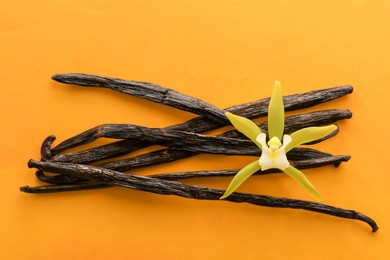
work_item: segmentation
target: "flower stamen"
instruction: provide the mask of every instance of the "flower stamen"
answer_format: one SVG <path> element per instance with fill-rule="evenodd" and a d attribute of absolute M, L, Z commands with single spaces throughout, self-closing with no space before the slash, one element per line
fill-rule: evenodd
<path fill-rule="evenodd" d="M 283 135 L 283 146 L 281 142 L 278 137 L 272 137 L 266 144 L 266 134 L 262 133 L 258 135 L 256 140 L 262 147 L 262 154 L 259 159 L 259 163 L 262 171 L 273 168 L 277 168 L 283 170 L 290 166 L 289 162 L 286 155 L 285 148 L 291 141 L 291 137 L 288 135 Z"/>

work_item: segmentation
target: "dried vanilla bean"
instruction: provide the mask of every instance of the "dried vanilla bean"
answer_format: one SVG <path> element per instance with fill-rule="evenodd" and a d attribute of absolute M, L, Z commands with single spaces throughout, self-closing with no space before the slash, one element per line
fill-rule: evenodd
<path fill-rule="evenodd" d="M 65 162 L 84 163 L 88 163 L 121 155 L 134 150 L 140 149 L 146 146 L 147 144 L 141 140 L 124 140 L 117 142 L 86 150 L 70 153 L 60 154 L 51 158 L 51 160 Z M 349 110 L 327 110 L 323 111 L 320 111 L 304 114 L 286 117 L 285 124 L 285 133 L 291 133 L 301 128 L 313 126 L 321 126 L 331 124 L 343 119 L 351 118 L 352 114 Z M 56 147 L 64 147 L 77 146 L 81 143 L 90 142 L 100 137 L 103 132 L 104 134 L 104 127 L 99 126 L 90 130 L 85 136 L 77 136 L 69 139 L 65 141 L 60 145 Z M 218 136 L 236 138 L 244 138 L 237 130 L 232 130 Z M 267 123 L 262 123 L 258 126 L 266 133 Z"/>
<path fill-rule="evenodd" d="M 168 173 L 149 175 L 150 177 L 168 180 L 175 180 L 192 178 L 209 177 L 225 177 L 234 176 L 240 169 L 234 169 L 232 170 L 224 170 L 202 171 L 178 172 L 172 173 Z M 328 165 L 338 165 L 349 160 L 351 156 L 342 155 L 337 156 L 333 156 L 318 158 L 304 160 L 298 161 L 291 161 L 291 165 L 299 169 L 304 169 L 320 167 Z M 256 172 L 254 175 L 266 175 L 270 174 L 281 173 L 281 171 L 274 169 L 268 169 L 270 170 Z"/>
<path fill-rule="evenodd" d="M 224 124 L 228 124 L 228 121 L 223 111 L 211 104 L 197 98 L 189 96 L 168 88 L 157 85 L 152 83 L 126 80 L 95 75 L 75 73 L 71 73 L 67 74 L 57 74 L 52 77 L 53 80 L 64 83 L 76 84 L 82 86 L 88 86 L 109 88 L 117 91 L 149 100 L 157 103 L 166 105 L 203 116 L 217 122 Z"/>
<path fill-rule="evenodd" d="M 163 195 L 174 195 L 182 197 L 203 200 L 219 200 L 225 190 L 186 185 L 178 182 L 147 177 L 130 175 L 102 168 L 85 165 L 64 163 L 48 162 L 41 162 L 30 160 L 28 164 L 29 168 L 36 168 L 42 171 L 65 174 L 85 179 L 98 180 L 107 184 L 125 187 Z M 269 196 L 249 194 L 235 192 L 224 200 L 235 202 L 244 202 L 256 205 L 271 207 L 301 209 L 331 215 L 338 217 L 359 220 L 365 222 L 371 226 L 373 232 L 378 231 L 378 226 L 374 220 L 363 214 L 353 210 L 347 210 L 319 203 L 294 199 L 281 198 Z M 28 191 L 29 187 L 22 187 L 21 191 Z"/>
<path fill-rule="evenodd" d="M 151 145 L 139 140 L 130 139 L 128 140 L 122 140 L 113 142 L 108 144 L 102 145 L 84 150 L 73 152 L 66 153 L 62 154 L 57 154 L 58 150 L 54 151 L 58 146 L 49 151 L 50 159 L 51 161 L 66 162 L 81 163 L 86 164 L 98 161 L 112 158 L 125 155 L 135 151 L 146 147 Z"/>
<path fill-rule="evenodd" d="M 190 157 L 191 156 L 196 155 L 192 152 L 188 152 L 183 150 L 178 150 L 170 148 L 155 151 L 150 153 L 140 155 L 130 158 L 99 164 L 98 166 L 123 172 L 143 167 L 146 167 L 156 165 Z M 321 159 L 325 158 L 332 157 L 332 155 L 328 153 L 321 152 L 313 149 L 307 148 L 294 148 L 287 155 L 290 161 L 301 161 L 313 159 Z M 255 156 L 260 156 L 262 151 L 258 150 L 258 154 Z"/>
<path fill-rule="evenodd" d="M 190 157 L 196 154 L 194 152 L 190 152 L 183 150 L 179 150 L 172 148 L 163 149 L 129 158 L 115 161 L 108 162 L 98 165 L 102 167 L 110 169 L 114 169 L 118 171 L 128 171 L 133 169 L 155 165 L 173 161 Z M 313 149 L 307 148 L 293 148 L 288 154 L 289 160 L 294 161 L 300 161 L 312 159 L 320 159 L 327 158 L 332 156 L 331 154 L 318 151 Z M 254 156 L 260 156 L 261 152 L 258 148 L 258 153 Z"/>
<path fill-rule="evenodd" d="M 102 137 L 118 139 L 136 139 L 148 142 L 148 143 L 155 144 L 192 152 L 217 154 L 236 155 L 260 155 L 260 150 L 252 141 L 248 140 L 218 136 L 211 136 L 187 132 L 146 127 L 128 124 L 107 124 L 86 131 L 62 143 L 70 147 L 78 146 L 84 144 L 89 143 L 97 139 Z"/>
<path fill-rule="evenodd" d="M 159 156 L 162 153 L 155 152 L 155 157 L 146 156 L 142 155 L 129 160 L 125 166 L 121 161 L 103 164 L 96 166 L 123 172 L 124 171 L 145 167 L 157 164 L 165 163 L 165 161 L 161 160 Z M 195 171 L 172 173 L 168 173 L 149 175 L 151 177 L 169 180 L 175 180 L 191 178 L 210 177 L 223 177 L 236 175 L 235 174 L 240 170 L 236 169 L 230 170 Z M 48 186 L 45 190 L 46 193 L 51 191 L 48 189 L 53 188 L 53 192 L 57 192 L 57 188 L 61 191 L 78 190 L 78 184 L 86 181 L 87 180 L 61 174 L 52 176 L 46 176 L 43 172 L 38 170 L 36 174 L 39 180 L 52 184 L 63 185 L 68 185 L 65 187 L 59 188 L 61 187 Z M 289 162 L 298 169 L 304 169 L 320 167 L 330 165 L 335 165 L 337 168 L 341 163 L 349 160 L 351 156 L 341 155 L 336 156 L 330 156 L 308 159 Z M 254 175 L 264 175 L 274 173 L 280 173 L 280 171 L 273 169 L 265 171 L 259 171 Z M 93 189 L 96 183 L 92 183 L 90 188 L 88 184 L 80 186 L 80 189 Z M 38 189 L 37 193 L 43 189 Z M 72 184 L 76 186 L 68 186 Z M 101 186 L 96 187 L 101 189 Z"/>
<path fill-rule="evenodd" d="M 100 182 L 78 182 L 80 183 L 66 185 L 68 184 L 58 185 L 44 185 L 35 187 L 31 187 L 27 185 L 22 187 L 20 187 L 20 191 L 28 193 L 40 194 L 45 193 L 55 193 L 60 192 L 75 191 L 86 190 L 104 188 L 112 187 L 114 186 L 110 185 Z"/>
<path fill-rule="evenodd" d="M 135 139 L 145 141 L 151 144 L 156 144 L 169 147 L 175 147 L 183 150 L 206 153 L 230 154 L 254 155 L 258 154 L 258 149 L 251 141 L 230 138 L 210 136 L 187 132 L 146 127 L 128 124 L 106 124 L 89 130 L 88 130 L 65 141 L 62 144 L 67 147 L 73 147 L 92 142 L 98 138 L 104 137 L 118 139 Z"/>

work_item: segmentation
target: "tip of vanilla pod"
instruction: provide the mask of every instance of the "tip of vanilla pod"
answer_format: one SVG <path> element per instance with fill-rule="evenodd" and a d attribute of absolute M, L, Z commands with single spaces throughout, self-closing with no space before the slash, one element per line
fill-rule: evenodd
<path fill-rule="evenodd" d="M 64 80 L 64 74 L 54 74 L 51 78 L 51 79 L 56 81 L 58 82 L 65 83 Z"/>
<path fill-rule="evenodd" d="M 26 185 L 21 187 L 18 189 L 22 192 L 29 192 L 30 190 L 30 186 Z"/>
<path fill-rule="evenodd" d="M 36 161 L 32 159 L 30 159 L 27 164 L 28 166 L 28 168 L 35 168 L 36 164 Z"/>

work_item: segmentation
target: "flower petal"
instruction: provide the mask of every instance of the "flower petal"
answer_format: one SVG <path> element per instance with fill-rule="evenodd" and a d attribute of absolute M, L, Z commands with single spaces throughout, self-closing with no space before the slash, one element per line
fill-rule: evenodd
<path fill-rule="evenodd" d="M 258 160 L 255 161 L 246 166 L 237 173 L 232 180 L 229 185 L 223 196 L 220 197 L 220 199 L 223 199 L 227 197 L 233 193 L 243 182 L 253 174 L 258 171 L 260 170 L 260 166 Z"/>
<path fill-rule="evenodd" d="M 284 172 L 291 177 L 296 181 L 313 197 L 319 201 L 323 201 L 323 200 L 315 188 L 306 177 L 303 173 L 294 167 L 290 165 L 289 167 L 283 170 L 283 172 Z"/>
<path fill-rule="evenodd" d="M 276 81 L 274 87 L 272 95 L 270 101 L 268 111 L 268 134 L 269 138 L 276 137 L 280 139 L 281 141 L 282 137 L 284 130 L 284 107 L 282 95 L 281 90 L 281 85 L 279 81 Z"/>
<path fill-rule="evenodd" d="M 268 148 L 268 145 L 266 143 L 266 134 L 264 133 L 262 133 L 258 135 L 256 139 L 256 143 L 260 145 L 262 151 L 265 150 L 269 149 Z"/>
<path fill-rule="evenodd" d="M 335 125 L 329 125 L 331 126 L 315 127 L 310 127 L 301 129 L 291 134 L 292 141 L 287 145 L 285 149 L 286 153 L 295 147 L 299 146 L 299 145 L 313 141 L 324 137 L 330 134 L 336 130 L 337 130 L 337 126 Z"/>
<path fill-rule="evenodd" d="M 256 139 L 261 133 L 261 131 L 259 127 L 252 121 L 244 117 L 238 116 L 228 112 L 224 113 L 228 118 L 232 124 L 238 131 L 242 133 L 255 143 L 261 150 L 261 147 L 256 140 Z"/>

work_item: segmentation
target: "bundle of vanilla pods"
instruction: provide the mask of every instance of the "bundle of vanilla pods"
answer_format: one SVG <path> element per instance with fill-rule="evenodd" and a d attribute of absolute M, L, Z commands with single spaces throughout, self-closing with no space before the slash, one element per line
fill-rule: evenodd
<path fill-rule="evenodd" d="M 53 75 L 53 79 L 59 82 L 88 87 L 100 87 L 107 88 L 193 113 L 198 116 L 186 122 L 163 128 L 152 128 L 130 124 L 103 124 L 88 130 L 68 139 L 53 147 L 54 136 L 46 137 L 41 147 L 41 161 L 29 160 L 28 167 L 37 169 L 35 174 L 39 180 L 48 184 L 36 187 L 24 186 L 19 190 L 29 193 L 46 193 L 81 190 L 118 186 L 165 195 L 172 195 L 203 200 L 219 200 L 224 191 L 220 189 L 185 185 L 177 180 L 187 178 L 195 178 L 215 176 L 234 176 L 239 169 L 204 171 L 178 172 L 141 176 L 134 175 L 128 172 L 134 169 L 170 162 L 204 153 L 215 154 L 260 156 L 261 152 L 256 145 L 236 130 L 230 131 L 214 136 L 200 134 L 207 131 L 231 125 L 224 112 L 229 112 L 251 119 L 267 116 L 269 99 L 267 98 L 227 108 L 223 110 L 197 98 L 180 93 L 174 90 L 150 83 L 125 80 L 88 74 L 72 73 Z M 359 220 L 368 223 L 374 233 L 378 228 L 375 221 L 363 214 L 353 210 L 348 210 L 316 202 L 262 195 L 235 192 L 224 200 L 234 202 L 244 202 L 269 207 L 302 209 L 340 217 Z M 348 110 L 331 109 L 285 117 L 285 134 L 291 133 L 299 129 L 312 126 L 322 126 L 336 123 L 337 121 L 352 118 L 352 113 Z M 352 86 L 346 85 L 282 97 L 286 111 L 293 111 L 314 106 L 352 93 Z M 295 148 L 287 154 L 290 163 L 298 169 L 312 168 L 328 165 L 338 166 L 351 158 L 347 155 L 333 155 L 309 148 Z M 69 148 L 75 148 L 92 142 L 99 138 L 112 138 L 118 141 L 87 149 L 69 152 Z M 166 148 L 124 159 L 116 158 L 152 145 L 160 145 Z M 267 122 L 258 125 L 263 132 L 267 132 Z M 315 142 L 320 142 L 337 134 L 338 130 L 333 133 Z M 256 174 L 279 173 L 274 170 L 256 172 Z"/>

